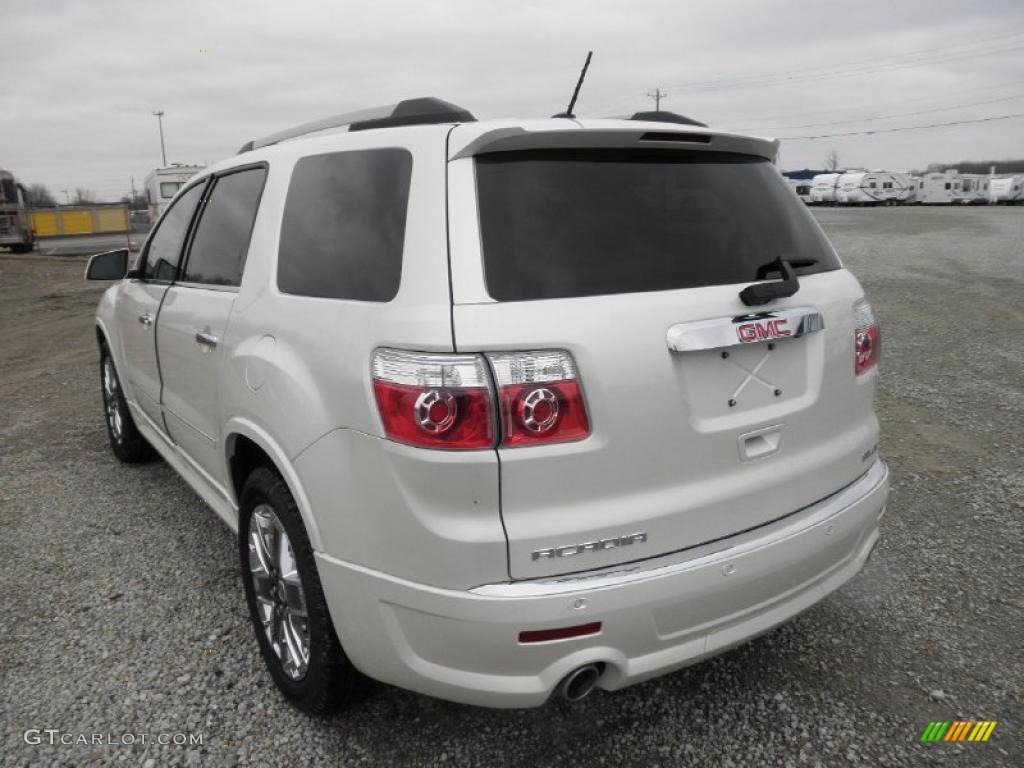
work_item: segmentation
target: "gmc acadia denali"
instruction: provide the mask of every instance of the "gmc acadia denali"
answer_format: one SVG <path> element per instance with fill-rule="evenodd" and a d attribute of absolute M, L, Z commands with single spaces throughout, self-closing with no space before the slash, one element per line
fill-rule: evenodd
<path fill-rule="evenodd" d="M 863 291 L 773 165 L 777 142 L 721 132 L 669 112 L 627 118 L 475 121 L 469 112 L 437 99 L 413 99 L 385 109 L 326 119 L 248 143 L 238 155 L 198 174 L 177 194 L 130 266 L 126 250 L 94 255 L 86 276 L 117 281 L 100 300 L 96 321 L 106 419 L 113 452 L 124 462 L 162 456 L 237 533 L 245 593 L 261 652 L 280 691 L 306 712 L 324 712 L 353 700 L 363 675 L 434 696 L 485 706 L 530 708 L 558 695 L 576 701 L 596 686 L 610 691 L 683 667 L 759 635 L 811 606 L 859 572 L 876 544 L 889 486 L 872 405 L 880 331 Z"/>

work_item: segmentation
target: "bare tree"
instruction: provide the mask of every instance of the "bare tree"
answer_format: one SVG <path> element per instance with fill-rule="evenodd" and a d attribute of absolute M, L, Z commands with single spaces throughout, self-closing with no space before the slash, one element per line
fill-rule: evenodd
<path fill-rule="evenodd" d="M 25 190 L 27 199 L 26 201 L 30 207 L 37 208 L 54 207 L 56 204 L 56 200 L 46 186 L 39 183 L 27 185 Z"/>
<path fill-rule="evenodd" d="M 88 204 L 96 202 L 96 195 L 95 191 L 86 188 L 76 187 L 72 199 L 72 203 L 80 205 L 84 204 Z"/>
<path fill-rule="evenodd" d="M 834 147 L 825 158 L 825 166 L 827 170 L 834 172 L 838 170 L 840 166 L 840 160 L 837 152 Z"/>

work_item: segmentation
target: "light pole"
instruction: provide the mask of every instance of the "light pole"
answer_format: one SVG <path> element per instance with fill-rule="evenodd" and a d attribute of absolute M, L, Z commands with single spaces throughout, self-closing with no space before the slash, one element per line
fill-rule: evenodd
<path fill-rule="evenodd" d="M 157 117 L 159 126 L 162 160 L 162 166 L 166 167 L 167 163 L 164 141 L 164 136 L 162 126 L 162 118 L 165 112 L 161 110 L 159 111 L 154 111 L 153 115 Z"/>

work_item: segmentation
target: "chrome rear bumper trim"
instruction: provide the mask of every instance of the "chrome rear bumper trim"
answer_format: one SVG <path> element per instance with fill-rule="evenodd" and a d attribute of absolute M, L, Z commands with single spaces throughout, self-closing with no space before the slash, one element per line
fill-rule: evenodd
<path fill-rule="evenodd" d="M 669 576 L 683 571 L 708 565 L 716 560 L 732 558 L 785 540 L 842 513 L 871 493 L 887 479 L 888 469 L 883 461 L 879 460 L 860 478 L 836 493 L 818 502 L 775 521 L 727 538 L 646 560 L 598 571 L 560 577 L 485 585 L 469 590 L 475 595 L 508 598 L 528 598 L 619 586 Z"/>

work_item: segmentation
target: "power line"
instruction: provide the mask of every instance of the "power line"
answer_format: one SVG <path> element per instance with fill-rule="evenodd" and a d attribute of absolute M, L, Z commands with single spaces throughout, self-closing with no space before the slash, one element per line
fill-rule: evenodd
<path fill-rule="evenodd" d="M 855 104 L 806 110 L 794 112 L 790 111 L 765 115 L 760 115 L 744 120 L 748 122 L 758 123 L 773 120 L 812 116 L 827 116 L 840 113 L 853 113 L 864 110 L 870 110 L 892 106 L 900 106 L 923 102 L 927 103 L 933 100 L 933 96 L 929 96 L 901 99 L 897 102 L 877 102 L 869 104 Z M 1007 88 L 1008 83 L 1000 83 L 994 85 L 946 94 L 953 97 L 970 96 Z M 847 119 L 852 122 L 856 119 L 852 117 Z M 784 126 L 788 127 L 805 127 L 803 126 Z M 741 130 L 750 130 L 748 127 Z"/>
<path fill-rule="evenodd" d="M 868 66 L 868 71 L 918 65 L 935 61 L 954 60 L 1015 50 L 1020 46 L 1018 41 L 1009 48 L 1001 48 L 1007 45 L 1006 40 L 1022 37 L 1021 32 L 998 37 L 951 45 L 877 57 L 807 69 L 782 71 L 760 75 L 729 77 L 672 85 L 677 88 L 729 87 L 747 84 L 747 80 L 759 83 L 765 80 L 818 78 L 848 76 L 850 71 L 859 72 L 861 67 Z M 971 48 L 976 46 L 989 46 L 979 50 L 954 50 L 962 48 Z M 898 61 L 908 58 L 912 61 Z"/>
<path fill-rule="evenodd" d="M 866 135 L 927 129 L 958 125 L 987 122 L 1024 117 L 1024 112 L 1010 114 L 963 120 L 903 127 L 874 129 L 807 136 L 785 137 L 777 137 L 781 140 L 791 141 L 798 140 L 810 140 L 826 138 Z"/>
<path fill-rule="evenodd" d="M 777 126 L 758 130 L 776 130 L 791 129 L 865 122 L 902 117 L 906 117 L 977 106 L 992 104 L 1024 98 L 1024 93 L 1015 95 L 994 99 L 914 111 L 873 116 L 861 118 L 849 118 L 842 120 L 795 125 Z"/>

